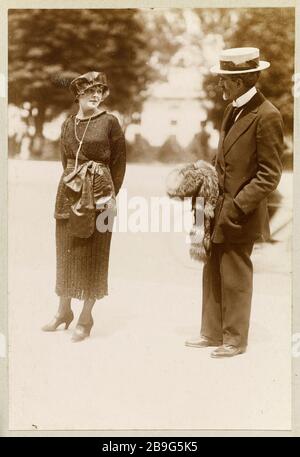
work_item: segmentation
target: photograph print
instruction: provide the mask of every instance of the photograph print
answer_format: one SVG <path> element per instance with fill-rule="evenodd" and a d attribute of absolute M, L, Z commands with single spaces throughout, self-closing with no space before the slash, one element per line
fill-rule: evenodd
<path fill-rule="evenodd" d="M 293 163 L 295 8 L 99 8 L 8 9 L 8 286 L 9 350 L 9 430 L 287 430 L 291 428 L 291 371 Z"/>

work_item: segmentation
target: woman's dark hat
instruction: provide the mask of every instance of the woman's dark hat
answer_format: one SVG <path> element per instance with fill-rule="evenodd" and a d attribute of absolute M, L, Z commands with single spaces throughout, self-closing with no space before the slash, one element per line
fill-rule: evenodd
<path fill-rule="evenodd" d="M 76 99 L 79 95 L 83 95 L 86 90 L 92 87 L 100 85 L 104 86 L 105 90 L 104 94 L 105 98 L 109 95 L 109 91 L 107 79 L 106 75 L 102 72 L 92 71 L 79 76 L 72 80 L 70 84 L 70 88 Z"/>

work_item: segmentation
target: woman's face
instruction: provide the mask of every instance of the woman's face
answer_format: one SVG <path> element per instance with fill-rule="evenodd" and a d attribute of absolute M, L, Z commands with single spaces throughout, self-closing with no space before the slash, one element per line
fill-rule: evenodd
<path fill-rule="evenodd" d="M 90 111 L 96 109 L 100 103 L 103 99 L 103 97 L 105 89 L 103 86 L 99 85 L 100 86 L 95 86 L 88 89 L 81 95 L 78 98 L 79 103 L 83 111 Z"/>

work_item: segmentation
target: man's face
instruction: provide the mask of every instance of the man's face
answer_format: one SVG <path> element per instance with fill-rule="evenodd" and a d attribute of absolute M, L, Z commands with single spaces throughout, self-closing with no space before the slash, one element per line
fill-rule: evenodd
<path fill-rule="evenodd" d="M 221 75 L 219 78 L 218 86 L 221 87 L 223 94 L 223 99 L 227 101 L 232 101 L 239 97 L 239 96 L 243 94 L 244 91 L 242 79 L 235 77 L 234 78 L 229 75 Z"/>

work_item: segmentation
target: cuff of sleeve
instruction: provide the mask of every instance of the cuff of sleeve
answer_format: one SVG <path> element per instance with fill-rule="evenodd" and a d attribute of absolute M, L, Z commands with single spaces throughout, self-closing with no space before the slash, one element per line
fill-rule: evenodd
<path fill-rule="evenodd" d="M 238 203 L 236 199 L 233 200 L 235 206 L 240 213 L 242 215 L 246 215 L 247 213 L 246 208 L 242 208 L 244 207 Z"/>

